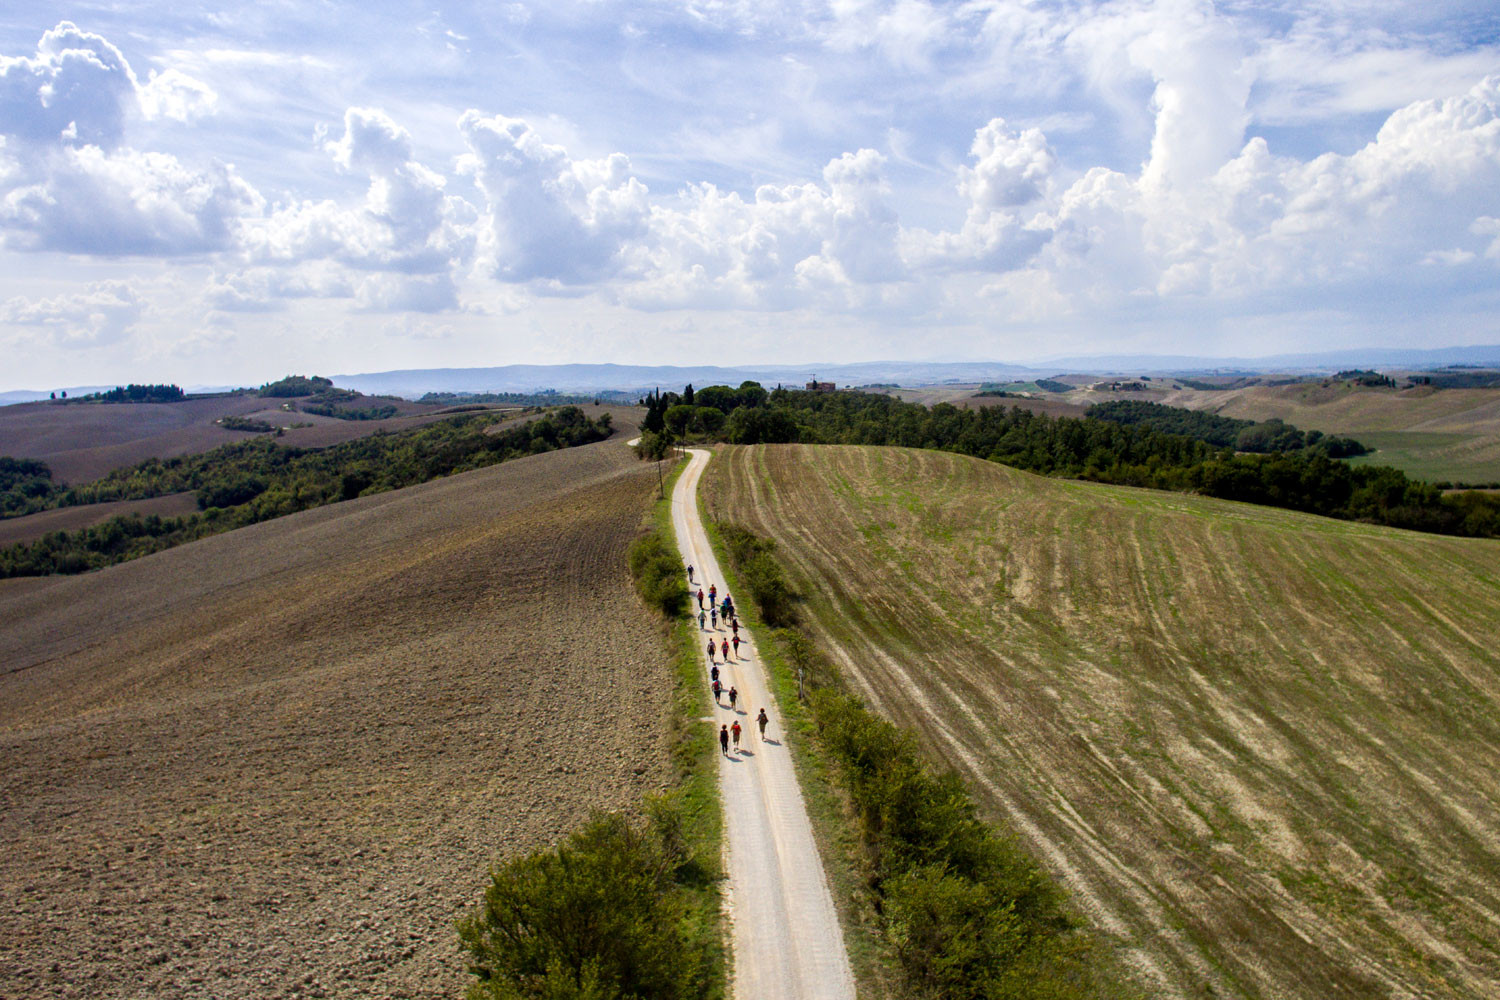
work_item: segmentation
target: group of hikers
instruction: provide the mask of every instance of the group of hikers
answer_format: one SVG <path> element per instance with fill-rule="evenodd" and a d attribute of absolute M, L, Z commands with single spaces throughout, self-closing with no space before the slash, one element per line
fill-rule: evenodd
<path fill-rule="evenodd" d="M 730 710 L 736 713 L 739 693 L 732 684 L 726 690 L 720 678 L 720 667 L 717 657 L 721 657 L 726 668 L 731 661 L 731 647 L 735 662 L 739 661 L 740 625 L 731 597 L 726 593 L 720 601 L 716 585 L 709 583 L 706 594 L 700 585 L 696 593 L 700 630 L 712 629 L 718 632 L 720 618 L 732 633 L 732 637 L 716 641 L 712 635 L 708 638 L 706 650 L 710 664 L 711 685 L 716 705 L 723 705 L 722 698 L 727 694 Z M 737 717 L 731 724 L 722 724 L 719 734 L 721 753 L 728 755 L 731 742 L 738 753 L 742 729 Z M 763 706 L 757 714 L 756 721 L 763 742 L 769 719 Z M 690 563 L 687 568 L 688 583 L 696 584 L 694 577 L 695 569 Z"/>

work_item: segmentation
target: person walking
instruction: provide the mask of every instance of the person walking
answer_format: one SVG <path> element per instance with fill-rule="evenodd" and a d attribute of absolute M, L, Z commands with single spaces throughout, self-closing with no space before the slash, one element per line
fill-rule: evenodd
<path fill-rule="evenodd" d="M 733 636 L 732 643 L 736 661 L 739 659 L 738 653 L 741 641 L 737 633 Z"/>
<path fill-rule="evenodd" d="M 717 590 L 716 585 L 710 584 L 708 591 L 709 601 L 711 606 L 716 605 L 716 596 Z"/>
<path fill-rule="evenodd" d="M 716 645 L 712 637 L 710 637 L 707 644 L 707 653 L 711 663 L 715 663 Z"/>
<path fill-rule="evenodd" d="M 710 617 L 710 621 L 715 630 L 717 630 L 718 612 L 716 608 L 710 610 L 709 617 Z"/>
<path fill-rule="evenodd" d="M 698 605 L 701 611 L 703 607 L 704 593 L 700 586 L 696 594 Z"/>
<path fill-rule="evenodd" d="M 716 704 L 720 704 L 721 699 L 722 685 L 720 681 L 716 677 L 712 682 L 712 690 Z"/>
<path fill-rule="evenodd" d="M 726 726 L 721 725 L 721 730 L 719 734 L 719 740 L 721 747 L 721 753 L 727 757 L 730 737 Z"/>
<path fill-rule="evenodd" d="M 716 665 L 711 666 L 711 680 L 716 681 L 720 679 L 720 668 Z"/>
<path fill-rule="evenodd" d="M 730 646 L 728 639 L 724 639 L 722 642 L 721 651 L 722 656 L 726 664 L 729 662 Z"/>
<path fill-rule="evenodd" d="M 740 723 L 736 719 L 731 727 L 731 731 L 735 752 L 739 751 L 741 731 Z"/>
<path fill-rule="evenodd" d="M 765 734 L 767 725 L 769 720 L 765 709 L 762 707 L 759 712 L 756 720 L 759 728 L 761 741 L 765 741 Z"/>
<path fill-rule="evenodd" d="M 729 702 L 731 710 L 735 710 L 738 694 L 737 690 L 733 685 L 729 689 L 728 694 Z"/>
<path fill-rule="evenodd" d="M 690 583 L 694 582 L 693 578 L 694 576 L 694 568 L 692 564 L 688 564 L 686 568 L 688 578 Z"/>
<path fill-rule="evenodd" d="M 700 608 L 698 619 L 701 631 L 705 629 L 706 615 Z"/>
<path fill-rule="evenodd" d="M 737 643 L 738 640 L 738 634 L 739 628 L 737 616 L 731 618 L 730 623 Z"/>

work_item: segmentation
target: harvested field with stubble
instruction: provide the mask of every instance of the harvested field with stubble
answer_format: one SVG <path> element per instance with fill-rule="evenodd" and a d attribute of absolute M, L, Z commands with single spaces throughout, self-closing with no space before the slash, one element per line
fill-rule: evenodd
<path fill-rule="evenodd" d="M 965 775 L 987 810 L 1008 820 L 1161 997 L 1496 997 L 1500 987 L 1500 542 L 1423 535 L 1190 496 L 1040 478 L 986 462 L 932 451 L 847 447 L 768 446 L 724 450 L 703 481 L 710 512 L 779 541 L 781 558 L 805 593 L 808 622 L 873 708 L 921 733 L 926 748 Z"/>
<path fill-rule="evenodd" d="M 83 576 L 0 584 L 0 920 L 0 995 L 36 997 L 456 997 L 468 978 L 452 922 L 481 896 L 489 864 L 554 841 L 596 809 L 624 808 L 670 782 L 667 722 L 673 684 L 661 629 L 633 593 L 623 557 L 656 492 L 656 470 L 635 461 L 619 433 L 607 442 L 529 458 L 266 522 Z"/>

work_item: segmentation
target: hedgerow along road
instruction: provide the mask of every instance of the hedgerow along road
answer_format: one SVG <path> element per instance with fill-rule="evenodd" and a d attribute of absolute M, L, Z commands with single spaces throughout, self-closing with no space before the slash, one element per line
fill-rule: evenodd
<path fill-rule="evenodd" d="M 854 982 L 831 894 L 782 731 L 778 709 L 770 697 L 768 680 L 752 634 L 741 626 L 738 656 L 720 664 L 724 687 L 736 686 L 740 697 L 733 712 L 724 704 L 714 707 L 715 730 L 738 719 L 744 730 L 739 750 L 720 758 L 720 785 L 727 833 L 728 907 L 732 931 L 734 996 L 742 1000 L 854 1000 Z M 681 554 L 706 592 L 709 583 L 717 584 L 722 598 L 726 586 L 702 523 L 696 503 L 699 480 L 711 456 L 706 450 L 690 449 L 690 461 L 672 492 L 672 521 Z M 762 743 L 754 719 L 763 706 L 773 719 Z M 729 634 L 720 620 L 719 629 L 707 631 L 718 640 Z M 708 664 L 700 645 L 705 687 L 709 683 Z"/>

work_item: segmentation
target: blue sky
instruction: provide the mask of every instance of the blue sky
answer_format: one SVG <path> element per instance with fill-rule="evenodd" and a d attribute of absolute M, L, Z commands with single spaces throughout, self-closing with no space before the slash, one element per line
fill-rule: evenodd
<path fill-rule="evenodd" d="M 1302 349 L 1500 343 L 1500 15 L 1493 3 L 1287 2 L 727 2 L 490 4 L 12 5 L 0 18 L 0 337 L 9 361 L 1 389 L 119 381 L 252 382 L 287 373 L 556 362 L 794 362 L 911 359 L 1037 360 L 1056 355 L 1123 351 L 1248 356 Z"/>

